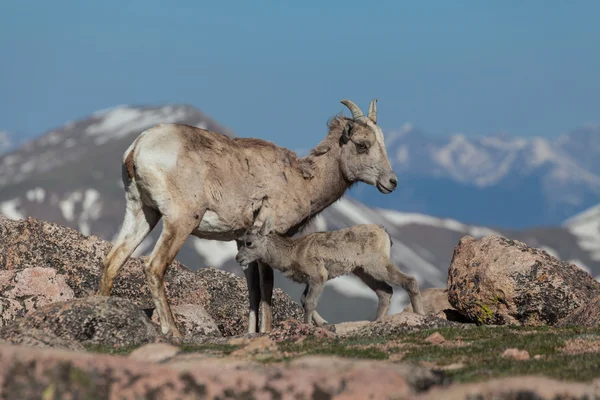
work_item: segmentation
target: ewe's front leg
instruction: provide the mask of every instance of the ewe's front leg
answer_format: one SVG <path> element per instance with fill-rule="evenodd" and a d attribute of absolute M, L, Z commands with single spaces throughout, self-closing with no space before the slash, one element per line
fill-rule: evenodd
<path fill-rule="evenodd" d="M 260 304 L 260 332 L 262 333 L 271 331 L 272 327 L 272 297 L 274 285 L 274 274 L 273 270 L 269 265 L 259 262 L 260 288 L 261 301 Z"/>

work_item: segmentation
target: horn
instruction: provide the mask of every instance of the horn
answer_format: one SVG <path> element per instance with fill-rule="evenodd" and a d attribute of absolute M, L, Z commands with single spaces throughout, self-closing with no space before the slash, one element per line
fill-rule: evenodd
<path fill-rule="evenodd" d="M 365 118 L 363 113 L 357 105 L 351 101 L 346 99 L 344 99 L 340 102 L 350 109 L 350 110 L 352 114 L 352 118 L 357 121 L 362 120 Z"/>
<path fill-rule="evenodd" d="M 377 98 L 374 98 L 370 104 L 368 113 L 368 117 L 372 122 L 376 124 L 377 122 L 377 108 L 376 104 L 377 102 Z"/>

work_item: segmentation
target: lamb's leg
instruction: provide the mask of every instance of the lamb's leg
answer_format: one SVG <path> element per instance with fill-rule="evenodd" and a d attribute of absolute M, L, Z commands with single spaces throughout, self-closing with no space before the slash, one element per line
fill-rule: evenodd
<path fill-rule="evenodd" d="M 388 273 L 388 277 L 387 281 L 393 284 L 400 286 L 406 290 L 409 296 L 414 312 L 418 314 L 425 315 L 424 307 L 423 306 L 418 283 L 414 277 L 400 271 L 398 267 L 391 263 L 389 263 L 386 268 Z"/>
<path fill-rule="evenodd" d="M 162 333 L 166 335 L 170 332 L 175 337 L 183 337 L 175 324 L 174 318 L 166 295 L 164 284 L 164 276 L 167 268 L 173 261 L 189 235 L 193 230 L 197 224 L 197 220 L 202 220 L 204 212 L 202 212 L 198 219 L 190 218 L 180 218 L 173 220 L 167 219 L 165 215 L 162 233 L 145 266 L 144 271 L 146 275 L 148 285 L 159 317 Z"/>
<path fill-rule="evenodd" d="M 375 292 L 378 298 L 378 305 L 376 317 L 376 321 L 387 315 L 393 293 L 393 288 L 384 281 L 375 278 L 367 273 L 362 268 L 358 268 L 353 273 L 365 283 L 370 288 Z"/>
<path fill-rule="evenodd" d="M 139 198 L 139 194 L 135 186 L 129 186 L 126 198 L 126 209 L 124 219 L 118 236 L 111 250 L 103 262 L 103 268 L 100 283 L 99 294 L 105 296 L 109 296 L 115 279 L 119 270 L 139 245 L 156 225 L 160 218 L 159 212 L 144 205 Z"/>
<path fill-rule="evenodd" d="M 316 308 L 313 312 L 312 316 L 312 320 L 314 321 L 316 326 L 320 327 L 324 326 L 328 324 L 328 322 L 318 314 Z M 306 296 L 310 285 L 306 285 L 306 287 L 301 297 L 301 304 L 304 308 L 305 306 Z"/>
<path fill-rule="evenodd" d="M 259 262 L 260 288 L 261 301 L 260 304 L 260 333 L 272 331 L 272 297 L 274 285 L 274 274 L 273 270 L 269 265 Z"/>
<path fill-rule="evenodd" d="M 324 288 L 324 282 L 311 282 L 307 285 L 306 296 L 304 296 L 304 302 L 303 306 L 305 311 L 304 323 L 310 324 L 313 318 L 313 314 L 316 308 L 317 303 L 318 299 Z"/>

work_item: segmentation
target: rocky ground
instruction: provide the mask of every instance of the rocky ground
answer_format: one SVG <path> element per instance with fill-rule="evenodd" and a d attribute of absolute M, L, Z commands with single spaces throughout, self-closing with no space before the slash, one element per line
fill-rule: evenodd
<path fill-rule="evenodd" d="M 143 259 L 131 259 L 123 268 L 111 297 L 96 296 L 101 262 L 111 245 L 93 236 L 86 237 L 73 230 L 39 220 L 11 221 L 0 216 L 0 398 L 15 399 L 260 399 L 327 399 L 331 398 L 420 399 L 600 399 L 600 329 L 598 325 L 600 285 L 585 272 L 522 243 L 492 236 L 478 240 L 465 236 L 455 248 L 446 288 L 424 290 L 422 294 L 428 316 L 413 314 L 411 308 L 376 322 L 350 322 L 319 328 L 299 323 L 303 310 L 281 290 L 275 293 L 275 328 L 267 334 L 246 335 L 246 283 L 234 275 L 209 268 L 194 272 L 176 262 L 169 268 L 166 279 L 168 295 L 185 340 L 176 345 L 160 334 L 142 271 Z"/>

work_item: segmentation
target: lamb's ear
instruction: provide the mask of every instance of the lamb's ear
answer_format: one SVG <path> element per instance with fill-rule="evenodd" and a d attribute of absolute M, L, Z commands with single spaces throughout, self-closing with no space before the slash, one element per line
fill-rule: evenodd
<path fill-rule="evenodd" d="M 340 140 L 342 144 L 346 144 L 350 140 L 351 132 L 350 132 L 352 128 L 353 124 L 351 121 L 348 121 L 343 129 L 342 134 Z"/>
<path fill-rule="evenodd" d="M 268 216 L 262 226 L 260 231 L 260 235 L 263 236 L 267 236 L 271 231 L 272 230 L 274 221 L 273 216 Z"/>

